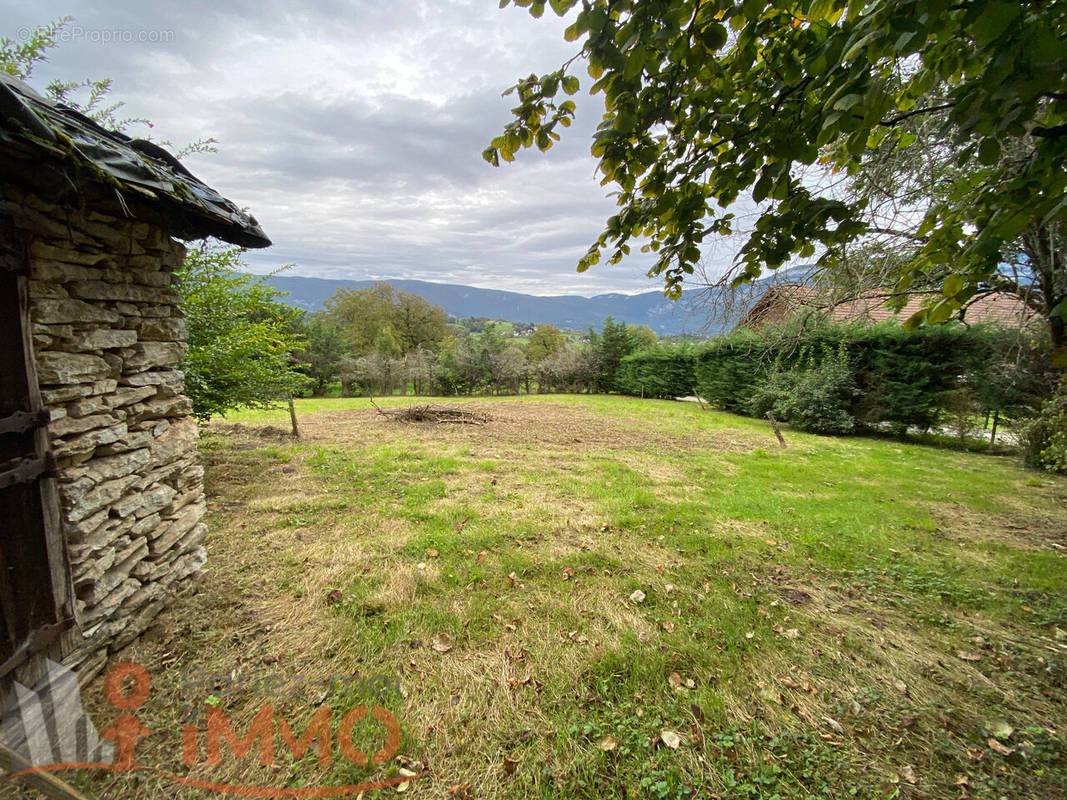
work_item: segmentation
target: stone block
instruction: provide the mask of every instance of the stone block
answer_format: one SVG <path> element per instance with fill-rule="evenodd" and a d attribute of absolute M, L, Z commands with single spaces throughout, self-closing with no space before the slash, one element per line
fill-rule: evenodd
<path fill-rule="evenodd" d="M 113 425 L 118 421 L 114 415 L 108 414 L 97 414 L 83 417 L 66 416 L 61 419 L 49 424 L 48 428 L 52 436 L 59 437 L 67 436 L 71 434 L 79 434 L 91 430 L 107 428 Z"/>
<path fill-rule="evenodd" d="M 94 355 L 47 351 L 36 353 L 36 361 L 39 383 L 46 385 L 57 385 L 76 384 L 110 376 L 112 371 L 110 366 L 100 357 Z"/>
<path fill-rule="evenodd" d="M 94 350 L 129 347 L 135 345 L 138 337 L 136 331 L 114 328 L 99 328 L 75 335 L 67 344 L 71 347 L 78 350 Z"/>
<path fill-rule="evenodd" d="M 31 317 L 34 322 L 41 324 L 83 323 L 96 323 L 117 324 L 122 322 L 122 316 L 98 304 L 87 303 L 74 298 L 60 299 L 48 298 L 33 301 L 31 305 Z"/>
<path fill-rule="evenodd" d="M 137 343 L 134 347 L 134 353 L 125 360 L 126 368 L 132 370 L 174 366 L 183 360 L 188 350 L 188 346 L 184 343 L 174 342 L 145 341 Z"/>
<path fill-rule="evenodd" d="M 69 293 L 74 297 L 89 300 L 105 300 L 178 305 L 181 300 L 180 294 L 172 288 L 164 287 L 148 287 L 131 284 L 101 281 L 73 281 L 67 285 Z"/>
<path fill-rule="evenodd" d="M 183 342 L 187 339 L 188 332 L 187 326 L 184 319 L 179 317 L 163 318 L 149 318 L 145 317 L 138 326 L 139 335 L 142 340 L 149 340 Z"/>
<path fill-rule="evenodd" d="M 121 498 L 129 487 L 136 483 L 138 477 L 132 475 L 103 482 L 81 498 L 80 502 L 67 513 L 67 519 L 71 522 L 76 522 L 92 515 L 104 507 L 110 507 Z"/>

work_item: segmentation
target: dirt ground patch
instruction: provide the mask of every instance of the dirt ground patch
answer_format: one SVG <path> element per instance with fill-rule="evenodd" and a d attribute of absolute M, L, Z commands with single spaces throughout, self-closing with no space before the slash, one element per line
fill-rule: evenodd
<path fill-rule="evenodd" d="M 484 403 L 473 402 L 457 405 L 462 409 L 489 417 L 487 424 L 476 426 L 456 426 L 406 422 L 385 418 L 372 409 L 312 414 L 300 421 L 301 435 L 310 443 L 348 444 L 375 442 L 398 435 L 447 444 L 466 443 L 480 447 L 521 446 L 532 448 L 563 449 L 569 451 L 611 451 L 641 448 L 713 447 L 722 450 L 748 451 L 754 446 L 750 437 L 736 436 L 723 431 L 666 433 L 654 424 L 640 420 L 610 417 L 587 410 L 576 404 L 536 403 Z M 384 411 L 392 410 L 389 406 L 382 405 Z"/>

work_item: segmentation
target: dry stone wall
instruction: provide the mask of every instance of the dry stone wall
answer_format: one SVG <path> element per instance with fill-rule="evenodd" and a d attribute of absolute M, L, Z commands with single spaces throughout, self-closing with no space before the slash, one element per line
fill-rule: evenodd
<path fill-rule="evenodd" d="M 108 656 L 140 635 L 173 595 L 191 589 L 206 560 L 203 473 L 196 454 L 197 430 L 178 365 L 186 353 L 186 327 L 179 310 L 174 269 L 180 265 L 185 249 L 157 225 L 97 213 L 56 208 L 10 187 L 3 187 L 0 212 L 12 217 L 29 241 L 31 314 L 34 353 L 42 396 L 51 416 L 49 430 L 58 469 L 58 484 L 80 629 L 63 661 L 86 677 L 99 671 Z"/>

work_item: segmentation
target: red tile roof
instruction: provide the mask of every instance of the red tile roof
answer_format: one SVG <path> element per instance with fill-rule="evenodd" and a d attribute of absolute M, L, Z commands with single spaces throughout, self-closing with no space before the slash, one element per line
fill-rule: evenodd
<path fill-rule="evenodd" d="M 920 295 L 909 297 L 901 311 L 894 311 L 885 305 L 891 294 L 878 290 L 865 292 L 855 299 L 836 302 L 827 291 L 816 287 L 797 285 L 772 286 L 744 316 L 738 326 L 756 329 L 787 320 L 802 312 L 823 313 L 835 322 L 862 321 L 870 325 L 890 320 L 905 321 L 923 306 L 924 297 Z M 985 323 L 1021 328 L 1035 316 L 1035 312 L 1013 294 L 998 292 L 978 296 L 966 306 L 961 316 L 968 324 Z"/>

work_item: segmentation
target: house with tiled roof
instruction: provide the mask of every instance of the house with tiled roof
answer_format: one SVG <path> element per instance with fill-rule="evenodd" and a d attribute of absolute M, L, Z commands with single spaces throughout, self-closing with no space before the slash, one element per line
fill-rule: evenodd
<path fill-rule="evenodd" d="M 801 315 L 817 315 L 838 323 L 861 322 L 872 325 L 891 320 L 903 322 L 923 307 L 924 295 L 910 296 L 899 310 L 886 305 L 893 296 L 882 290 L 869 291 L 847 299 L 836 299 L 832 292 L 819 287 L 789 284 L 771 286 L 748 311 L 736 327 L 757 330 L 789 320 Z M 1037 314 L 1016 295 L 1004 292 L 991 292 L 978 295 L 961 310 L 960 319 L 969 324 L 985 323 L 1014 328 L 1025 327 L 1035 320 Z"/>

